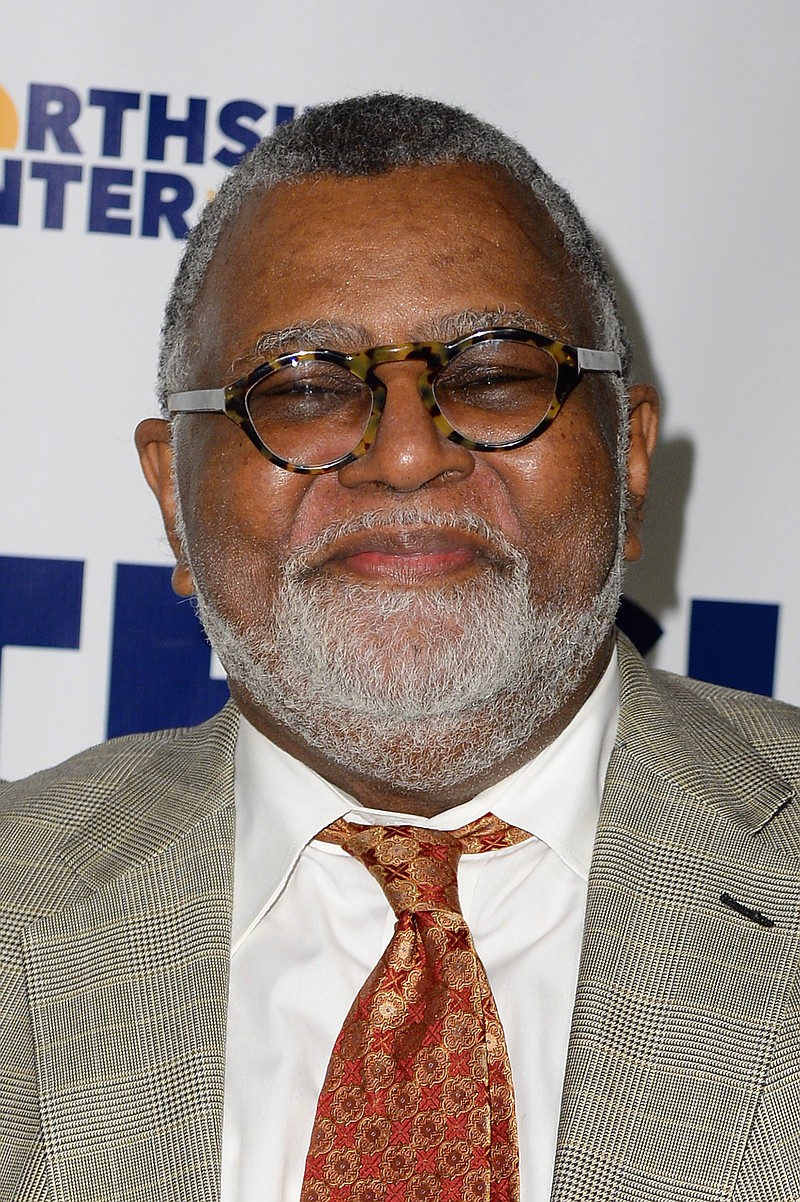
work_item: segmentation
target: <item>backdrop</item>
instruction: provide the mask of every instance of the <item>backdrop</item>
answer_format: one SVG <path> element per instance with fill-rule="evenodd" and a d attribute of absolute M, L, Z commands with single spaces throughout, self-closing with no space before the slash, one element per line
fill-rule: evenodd
<path fill-rule="evenodd" d="M 457 0 L 291 0 L 243 0 L 224 6 L 203 1 L 5 0 L 0 78 L 0 338 L 0 775 L 12 778 L 55 761 L 109 734 L 201 718 L 226 695 L 190 608 L 169 595 L 169 557 L 153 502 L 139 475 L 131 438 L 136 420 L 154 411 L 153 384 L 161 307 L 186 233 L 208 191 L 255 139 L 309 104 L 372 89 L 418 91 L 466 106 L 520 139 L 574 195 L 609 252 L 631 317 L 640 377 L 654 379 L 664 395 L 664 436 L 656 468 L 645 560 L 630 576 L 626 590 L 663 628 L 651 657 L 662 666 L 800 701 L 800 596 L 797 470 L 800 415 L 795 357 L 800 267 L 797 235 L 800 9 L 794 0 L 558 0 Z"/>

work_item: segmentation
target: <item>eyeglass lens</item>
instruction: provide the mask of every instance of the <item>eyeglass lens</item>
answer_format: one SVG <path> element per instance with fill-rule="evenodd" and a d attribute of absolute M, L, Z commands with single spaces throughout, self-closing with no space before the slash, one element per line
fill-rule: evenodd
<path fill-rule="evenodd" d="M 262 378 L 246 395 L 246 410 L 259 437 L 274 454 L 290 462 L 309 467 L 330 463 L 349 454 L 360 443 L 371 414 L 372 399 L 370 387 L 346 368 L 335 363 L 313 360 L 296 362 Z M 552 356 L 537 346 L 501 339 L 480 342 L 460 352 L 433 376 L 433 391 L 438 407 L 455 431 L 473 441 L 503 446 L 529 434 L 544 419 L 556 393 L 558 365 Z"/>

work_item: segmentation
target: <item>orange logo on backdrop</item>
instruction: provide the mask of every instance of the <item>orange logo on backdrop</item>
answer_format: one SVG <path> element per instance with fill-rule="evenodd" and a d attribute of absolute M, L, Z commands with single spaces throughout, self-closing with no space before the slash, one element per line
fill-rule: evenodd
<path fill-rule="evenodd" d="M 19 119 L 14 103 L 4 88 L 0 85 L 0 148 L 5 149 L 13 148 L 16 144 L 19 136 Z"/>

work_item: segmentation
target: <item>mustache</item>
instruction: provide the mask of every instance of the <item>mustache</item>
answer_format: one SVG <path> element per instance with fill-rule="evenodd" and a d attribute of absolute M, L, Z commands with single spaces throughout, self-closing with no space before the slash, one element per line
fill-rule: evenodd
<path fill-rule="evenodd" d="M 454 513 L 434 511 L 416 507 L 408 507 L 403 509 L 366 511 L 353 517 L 332 522 L 311 539 L 297 547 L 286 557 L 285 570 L 289 576 L 300 579 L 312 574 L 315 568 L 328 558 L 332 548 L 342 541 L 367 532 L 445 531 L 464 534 L 481 542 L 486 558 L 496 566 L 508 570 L 527 566 L 525 556 L 500 529 L 478 514 L 465 510 Z"/>

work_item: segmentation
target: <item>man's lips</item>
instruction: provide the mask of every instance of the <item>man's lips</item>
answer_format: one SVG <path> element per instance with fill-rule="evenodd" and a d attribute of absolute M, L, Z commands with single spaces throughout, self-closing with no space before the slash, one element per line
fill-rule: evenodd
<path fill-rule="evenodd" d="M 378 550 L 366 551 L 332 560 L 331 565 L 363 578 L 391 580 L 404 584 L 420 583 L 454 573 L 467 570 L 475 561 L 476 556 L 465 548 L 437 551 L 392 553 Z"/>
<path fill-rule="evenodd" d="M 429 527 L 381 528 L 365 530 L 333 540 L 315 559 L 314 568 L 349 574 L 363 578 L 393 580 L 405 584 L 421 583 L 438 577 L 467 572 L 482 562 L 507 563 L 506 557 L 485 539 L 471 532 L 457 529 Z"/>

